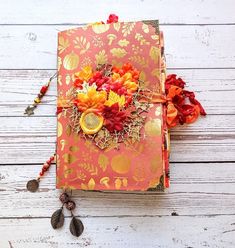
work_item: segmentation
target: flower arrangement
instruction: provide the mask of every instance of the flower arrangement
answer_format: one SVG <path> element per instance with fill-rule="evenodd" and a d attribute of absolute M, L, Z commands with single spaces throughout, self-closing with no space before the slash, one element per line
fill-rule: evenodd
<path fill-rule="evenodd" d="M 140 114 L 147 111 L 151 102 L 146 101 L 142 101 L 144 89 L 139 79 L 140 73 L 131 63 L 126 63 L 119 67 L 108 64 L 98 65 L 95 70 L 89 65 L 84 67 L 79 71 L 74 74 L 74 82 L 70 94 L 71 103 L 72 107 L 65 112 L 69 114 L 70 124 L 73 130 L 78 133 L 82 132 L 84 136 L 91 138 L 99 148 L 103 149 L 108 147 L 111 145 L 118 147 L 120 142 L 134 142 L 140 139 L 140 131 L 146 117 Z"/>
<path fill-rule="evenodd" d="M 141 128 L 144 126 L 146 117 L 143 113 L 147 113 L 152 103 L 162 103 L 166 104 L 166 110 L 167 126 L 170 128 L 179 124 L 190 123 L 194 122 L 200 115 L 207 115 L 201 105 L 195 98 L 195 93 L 184 90 L 185 83 L 181 78 L 177 78 L 175 74 L 168 75 L 165 82 L 165 96 L 147 89 L 144 82 L 140 80 L 140 72 L 130 63 L 126 63 L 119 67 L 108 64 L 98 65 L 95 70 L 89 65 L 84 67 L 79 71 L 74 74 L 74 79 L 73 86 L 69 93 L 70 107 L 63 113 L 67 114 L 73 132 L 78 133 L 82 133 L 84 137 L 92 139 L 99 148 L 104 149 L 110 147 L 118 148 L 120 143 L 131 144 L 141 139 Z"/>

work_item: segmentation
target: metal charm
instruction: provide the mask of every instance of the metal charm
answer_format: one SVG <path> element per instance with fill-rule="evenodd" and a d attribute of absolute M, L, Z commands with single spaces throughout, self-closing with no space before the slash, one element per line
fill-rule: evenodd
<path fill-rule="evenodd" d="M 78 219 L 73 216 L 71 221 L 70 224 L 70 231 L 72 235 L 78 237 L 83 233 L 84 229 L 83 223 L 82 223 L 80 219 Z"/>
<path fill-rule="evenodd" d="M 25 113 L 23 114 L 27 114 L 29 116 L 33 115 L 34 113 L 35 106 L 33 106 L 29 105 L 25 110 Z"/>
<path fill-rule="evenodd" d="M 64 223 L 64 218 L 63 209 L 63 205 L 62 207 L 53 213 L 51 217 L 51 224 L 54 229 L 57 229 L 62 227 Z"/>
<path fill-rule="evenodd" d="M 39 181 L 35 179 L 28 181 L 28 182 L 26 186 L 28 190 L 28 191 L 32 192 L 36 192 L 39 187 Z"/>

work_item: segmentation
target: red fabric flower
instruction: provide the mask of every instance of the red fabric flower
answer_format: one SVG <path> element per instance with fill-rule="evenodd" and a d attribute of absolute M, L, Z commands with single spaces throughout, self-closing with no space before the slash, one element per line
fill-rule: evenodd
<path fill-rule="evenodd" d="M 113 23 L 119 22 L 118 21 L 118 16 L 114 14 L 110 14 L 108 19 L 107 22 L 108 24 Z"/>
<path fill-rule="evenodd" d="M 104 76 L 104 72 L 102 71 L 96 71 L 93 76 L 89 81 L 89 85 L 93 85 L 91 84 L 95 83 L 97 87 L 97 90 L 102 90 L 103 83 L 104 84 L 110 84 L 111 78 L 106 76 Z"/>
<path fill-rule="evenodd" d="M 178 76 L 175 74 L 172 74 L 168 75 L 166 79 L 165 84 L 166 93 L 169 93 L 167 92 L 171 86 L 172 85 L 178 86 L 179 87 L 183 89 L 185 85 L 185 82 L 180 78 L 175 78 Z"/>
<path fill-rule="evenodd" d="M 84 81 L 78 78 L 75 79 L 73 84 L 75 88 L 82 89 L 82 85 Z"/>
<path fill-rule="evenodd" d="M 103 112 L 103 116 L 105 120 L 104 124 L 106 128 L 107 128 L 109 132 L 120 131 L 122 131 L 124 127 L 123 122 L 126 120 L 127 116 L 125 111 L 121 111 L 120 112 L 118 103 L 115 103 L 109 107 L 107 106 L 104 107 Z"/>
<path fill-rule="evenodd" d="M 177 125 L 178 124 L 191 123 L 195 121 L 199 116 L 200 114 L 202 115 L 206 115 L 206 113 L 201 104 L 195 99 L 195 95 L 194 92 L 192 92 L 184 90 L 185 83 L 181 78 L 177 78 L 176 74 L 172 74 L 167 76 L 165 84 L 165 88 L 167 97 L 167 123 L 169 127 L 173 127 Z"/>

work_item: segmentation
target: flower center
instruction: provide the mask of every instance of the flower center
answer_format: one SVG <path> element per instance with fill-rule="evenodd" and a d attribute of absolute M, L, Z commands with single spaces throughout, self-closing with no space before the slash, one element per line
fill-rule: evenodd
<path fill-rule="evenodd" d="M 98 132 L 102 127 L 104 118 L 101 116 L 93 112 L 84 112 L 81 116 L 80 121 L 80 125 L 82 129 L 85 134 L 93 134 Z"/>
<path fill-rule="evenodd" d="M 84 123 L 87 128 L 92 129 L 96 128 L 100 123 L 100 120 L 98 116 L 93 113 L 89 113 L 85 115 L 84 119 Z"/>

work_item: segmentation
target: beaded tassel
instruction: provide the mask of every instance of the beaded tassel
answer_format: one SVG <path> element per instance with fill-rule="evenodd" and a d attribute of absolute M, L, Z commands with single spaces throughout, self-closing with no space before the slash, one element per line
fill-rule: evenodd
<path fill-rule="evenodd" d="M 45 172 L 49 170 L 50 167 L 52 162 L 53 162 L 55 158 L 55 153 L 54 156 L 52 156 L 44 163 L 42 168 L 37 178 L 29 181 L 28 182 L 26 186 L 29 191 L 32 192 L 36 192 L 39 187 L 39 183 L 41 179 L 41 177 L 43 177 Z"/>
<path fill-rule="evenodd" d="M 50 77 L 48 82 L 46 83 L 48 84 L 43 85 L 40 90 L 39 94 L 37 96 L 34 100 L 33 104 L 27 106 L 26 110 L 25 108 L 25 113 L 23 114 L 27 114 L 29 116 L 34 114 L 34 110 L 41 101 L 41 100 L 46 93 L 49 87 L 51 82 L 57 75 L 57 73 L 56 73 L 51 77 Z"/>

